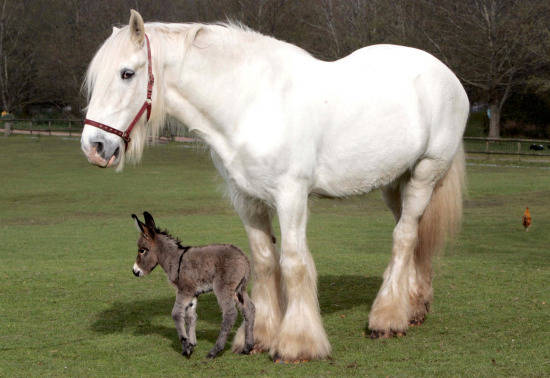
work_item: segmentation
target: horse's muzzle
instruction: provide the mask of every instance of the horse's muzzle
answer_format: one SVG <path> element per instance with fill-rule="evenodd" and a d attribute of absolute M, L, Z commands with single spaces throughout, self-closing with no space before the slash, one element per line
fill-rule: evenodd
<path fill-rule="evenodd" d="M 107 141 L 101 141 L 93 141 L 88 145 L 82 143 L 82 149 L 87 158 L 90 163 L 100 167 L 105 168 L 117 166 L 120 160 L 120 150 L 121 152 L 120 144 Z"/>

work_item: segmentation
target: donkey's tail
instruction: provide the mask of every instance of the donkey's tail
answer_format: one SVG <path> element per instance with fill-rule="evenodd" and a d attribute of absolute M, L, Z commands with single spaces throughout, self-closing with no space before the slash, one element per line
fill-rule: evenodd
<path fill-rule="evenodd" d="M 247 291 L 246 290 L 248 279 L 249 274 L 245 274 L 237 286 L 235 290 L 235 293 L 239 302 L 242 304 L 244 303 L 243 293 Z"/>
<path fill-rule="evenodd" d="M 419 222 L 418 235 L 418 242 L 415 251 L 416 267 L 425 267 L 431 271 L 431 260 L 432 256 L 443 248 L 446 240 L 452 239 L 458 232 L 461 226 L 463 205 L 463 193 L 465 189 L 465 160 L 463 148 L 461 144 L 454 158 L 450 168 L 442 179 L 436 184 L 429 204 Z"/>

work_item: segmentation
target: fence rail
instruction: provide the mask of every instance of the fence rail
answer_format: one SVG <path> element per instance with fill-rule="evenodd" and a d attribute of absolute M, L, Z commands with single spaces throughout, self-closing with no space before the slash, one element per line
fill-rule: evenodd
<path fill-rule="evenodd" d="M 465 151 L 469 153 L 498 154 L 517 155 L 536 156 L 550 156 L 550 140 L 536 139 L 504 138 L 465 137 L 464 138 Z"/>
<path fill-rule="evenodd" d="M 470 153 L 493 154 L 537 156 L 550 156 L 550 140 L 538 139 L 509 138 L 464 137 L 465 152 Z M 83 125 L 83 121 L 79 119 L 0 119 L 0 127 L 6 135 L 11 133 L 18 134 L 63 135 L 75 136 L 81 133 Z M 191 140 L 185 135 L 181 135 L 173 130 L 167 131 L 161 135 L 167 139 L 178 140 Z"/>

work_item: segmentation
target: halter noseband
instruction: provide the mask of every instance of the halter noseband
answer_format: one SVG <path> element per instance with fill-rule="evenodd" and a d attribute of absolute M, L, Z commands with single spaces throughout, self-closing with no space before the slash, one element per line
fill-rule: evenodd
<path fill-rule="evenodd" d="M 132 130 L 145 111 L 147 111 L 147 120 L 148 122 L 151 114 L 152 93 L 154 82 L 154 77 L 152 72 L 151 51 L 148 37 L 145 33 L 145 38 L 147 47 L 148 69 L 148 77 L 147 96 L 145 101 L 140 109 L 128 127 L 124 132 L 101 123 L 85 118 L 84 123 L 101 129 L 105 131 L 116 135 L 123 139 L 125 143 L 125 151 L 127 150 L 128 144 L 131 141 L 130 134 Z"/>

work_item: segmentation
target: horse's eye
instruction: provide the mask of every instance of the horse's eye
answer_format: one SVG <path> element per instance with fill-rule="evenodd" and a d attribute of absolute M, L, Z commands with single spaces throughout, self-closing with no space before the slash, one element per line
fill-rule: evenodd
<path fill-rule="evenodd" d="M 129 69 L 123 69 L 121 72 L 121 78 L 124 80 L 130 79 L 135 73 L 135 72 Z"/>

